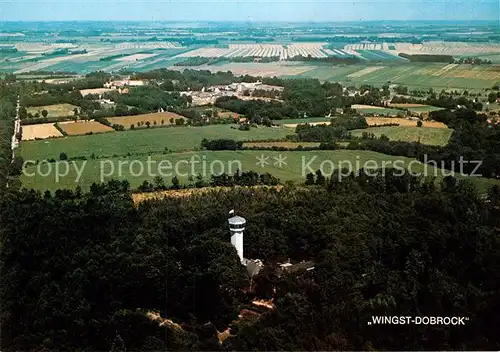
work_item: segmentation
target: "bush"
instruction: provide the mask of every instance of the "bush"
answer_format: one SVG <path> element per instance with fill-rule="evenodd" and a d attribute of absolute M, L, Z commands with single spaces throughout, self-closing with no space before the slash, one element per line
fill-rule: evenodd
<path fill-rule="evenodd" d="M 201 147 L 204 148 L 208 150 L 238 150 L 243 149 L 243 142 L 241 141 L 235 141 L 230 139 L 226 139 L 208 140 L 204 138 L 201 143 Z"/>
<path fill-rule="evenodd" d="M 114 130 L 119 131 L 124 131 L 125 129 L 123 125 L 118 124 L 114 124 L 111 126 Z"/>

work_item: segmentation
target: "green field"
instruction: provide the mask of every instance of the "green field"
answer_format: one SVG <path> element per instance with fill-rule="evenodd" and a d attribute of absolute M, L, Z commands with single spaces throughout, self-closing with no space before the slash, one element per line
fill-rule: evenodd
<path fill-rule="evenodd" d="M 371 61 L 379 61 L 383 62 L 392 61 L 406 61 L 406 60 L 398 56 L 393 55 L 380 50 L 355 50 L 365 59 Z"/>
<path fill-rule="evenodd" d="M 175 127 L 134 130 L 103 134 L 87 135 L 36 141 L 26 141 L 21 144 L 21 154 L 25 160 L 43 160 L 53 158 L 58 160 L 60 152 L 64 152 L 70 157 L 84 156 L 88 157 L 93 153 L 97 156 L 103 156 L 124 155 L 128 153 L 162 152 L 166 148 L 173 151 L 191 150 L 199 148 L 203 138 L 212 139 L 256 140 L 280 139 L 294 132 L 287 128 L 270 128 L 264 127 L 252 128 L 248 131 L 241 131 L 236 128 L 230 128 L 238 125 L 211 125 L 200 127 Z"/>
<path fill-rule="evenodd" d="M 47 110 L 49 119 L 51 117 L 66 117 L 74 115 L 74 110 L 77 106 L 70 104 L 64 103 L 62 104 L 58 104 L 42 106 L 32 107 L 27 107 L 27 112 L 34 115 L 38 113 L 42 116 L 41 112 L 44 110 Z"/>
<path fill-rule="evenodd" d="M 405 111 L 400 110 L 396 109 L 386 108 L 381 108 L 377 107 L 371 108 L 366 107 L 368 108 L 356 108 L 356 111 L 366 114 L 375 114 L 393 116 L 404 116 L 406 115 Z"/>
<path fill-rule="evenodd" d="M 324 65 L 313 69 L 295 76 L 293 78 L 316 78 L 322 81 L 341 81 L 345 82 L 348 75 L 352 73 L 356 72 L 364 68 L 365 66 L 358 65 L 340 66 L 328 66 Z"/>
<path fill-rule="evenodd" d="M 420 140 L 420 143 L 428 145 L 443 146 L 447 144 L 453 132 L 453 129 L 425 127 L 412 127 L 392 126 L 390 127 L 385 126 L 381 127 L 375 127 L 364 129 L 360 129 L 351 131 L 352 135 L 360 138 L 364 132 L 368 133 L 372 133 L 379 137 L 383 135 L 387 136 L 390 140 L 415 142 Z"/>
<path fill-rule="evenodd" d="M 431 112 L 434 111 L 443 110 L 443 108 L 433 106 L 429 105 L 420 106 L 414 107 L 407 107 L 403 106 L 406 104 L 392 104 L 395 106 L 401 105 L 400 107 L 410 111 L 412 112 L 419 113 Z"/>
<path fill-rule="evenodd" d="M 58 63 L 54 64 L 50 66 L 43 68 L 43 70 L 48 71 L 71 72 L 85 73 L 89 73 L 95 71 L 103 70 L 112 64 L 108 61 L 87 61 L 83 62 L 68 60 Z"/>
<path fill-rule="evenodd" d="M 107 181 L 111 179 L 128 180 L 133 188 L 137 187 L 145 180 L 151 181 L 153 177 L 161 175 L 158 168 L 159 163 L 163 161 L 162 175 L 168 185 L 173 175 L 177 173 L 182 184 L 188 184 L 188 174 L 201 174 L 208 180 L 211 173 L 234 173 L 238 169 L 245 171 L 253 170 L 260 173 L 268 172 L 283 181 L 288 180 L 296 182 L 304 182 L 306 173 L 322 168 L 324 175 L 329 175 L 334 168 L 357 170 L 358 166 L 362 168 L 393 167 L 403 168 L 410 167 L 413 173 L 424 173 L 430 176 L 444 176 L 441 172 L 410 158 L 390 156 L 370 151 L 359 151 L 337 150 L 334 151 L 284 152 L 264 151 L 210 151 L 190 152 L 151 156 L 148 163 L 148 157 L 129 157 L 82 161 L 75 162 L 77 166 L 82 169 L 81 178 L 77 178 L 78 174 L 72 165 L 66 175 L 66 164 L 53 163 L 40 165 L 40 173 L 35 173 L 35 167 L 29 167 L 21 178 L 23 186 L 43 190 L 54 190 L 62 188 L 73 188 L 78 185 L 86 191 L 94 181 Z M 482 191 L 495 184 L 500 184 L 500 181 L 481 178 L 471 178 Z M 268 163 L 263 167 L 259 167 L 257 158 L 262 156 L 268 157 Z M 281 168 L 274 164 L 280 155 L 286 163 Z M 56 181 L 55 165 L 58 165 L 61 177 Z M 192 159 L 199 161 L 197 164 L 188 164 Z M 48 164 L 52 168 L 49 172 Z M 43 177 L 39 174 L 48 175 Z"/>
<path fill-rule="evenodd" d="M 442 70 L 448 64 L 432 63 L 403 63 L 389 62 L 384 64 L 384 68 L 356 77 L 347 77 L 351 74 L 359 71 L 367 67 L 378 66 L 378 64 L 361 64 L 345 66 L 321 66 L 314 69 L 295 76 L 298 78 L 317 78 L 321 80 L 336 81 L 342 83 L 366 84 L 381 85 L 389 83 L 404 85 L 413 88 L 432 88 L 436 90 L 447 89 L 458 89 L 479 90 L 485 88 L 490 88 L 500 81 L 500 72 L 496 65 L 478 65 L 474 66 L 466 65 L 458 65 L 452 69 Z"/>

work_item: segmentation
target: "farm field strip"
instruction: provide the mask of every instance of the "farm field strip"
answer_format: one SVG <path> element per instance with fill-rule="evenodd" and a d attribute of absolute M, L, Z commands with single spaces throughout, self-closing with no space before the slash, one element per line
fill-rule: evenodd
<path fill-rule="evenodd" d="M 308 124 L 312 126 L 325 125 L 329 125 L 330 123 L 330 121 L 324 121 L 322 122 L 307 122 L 301 123 L 285 124 L 282 126 L 289 128 L 295 128 L 299 125 L 308 123 Z"/>
<path fill-rule="evenodd" d="M 298 146 L 307 147 L 317 147 L 321 144 L 318 142 L 287 142 L 278 141 L 274 142 L 247 142 L 242 146 L 250 148 L 254 147 L 269 148 L 276 147 L 293 148 L 297 148 Z"/>
<path fill-rule="evenodd" d="M 89 73 L 95 71 L 103 70 L 110 65 L 110 61 L 89 61 L 85 62 L 69 61 L 65 61 L 46 67 L 45 66 L 45 70 L 52 71 L 72 71 L 82 73 Z"/>
<path fill-rule="evenodd" d="M 358 53 L 364 58 L 370 61 L 405 61 L 407 60 L 401 57 L 397 56 L 396 56 L 388 52 L 379 50 L 357 50 Z"/>
<path fill-rule="evenodd" d="M 291 119 L 273 120 L 273 124 L 279 125 L 292 124 L 296 124 L 313 123 L 317 122 L 324 123 L 329 123 L 330 119 L 329 118 L 321 117 L 311 117 L 309 118 Z"/>
<path fill-rule="evenodd" d="M 350 107 L 361 113 L 372 114 L 382 114 L 394 116 L 403 115 L 404 113 L 405 112 L 395 109 L 393 109 L 389 107 L 383 107 L 367 105 L 366 105 L 355 104 Z"/>
<path fill-rule="evenodd" d="M 110 132 L 114 132 L 114 129 L 108 126 L 102 124 L 96 121 L 78 121 L 76 122 L 67 122 L 59 123 L 59 127 L 67 134 L 71 136 L 82 135 L 89 133 L 97 133 Z"/>
<path fill-rule="evenodd" d="M 27 60 L 19 62 L 20 66 L 15 66 L 15 73 L 20 73 L 45 69 L 50 70 L 59 71 L 64 70 L 68 67 L 74 67 L 74 71 L 86 73 L 95 70 L 102 70 L 109 66 L 114 56 L 121 55 L 125 55 L 124 57 L 116 58 L 116 62 L 141 62 L 157 55 L 156 53 L 140 53 L 146 49 L 162 49 L 167 50 L 182 49 L 182 47 L 167 44 L 163 45 L 160 43 L 156 45 L 142 46 L 144 45 L 135 43 L 132 45 L 100 45 L 96 46 L 90 45 L 86 45 L 83 47 L 68 47 L 72 49 L 81 49 L 85 48 L 88 53 L 70 54 L 53 57 L 52 56 L 44 57 L 38 54 L 34 61 Z M 48 47 L 47 52 L 63 47 Z M 30 51 L 29 56 L 36 53 Z M 110 57 L 110 61 L 105 59 Z"/>
<path fill-rule="evenodd" d="M 417 127 L 417 121 L 404 118 L 398 118 L 376 117 L 366 117 L 365 120 L 369 126 L 381 125 L 392 124 L 398 124 L 399 126 L 412 127 Z M 437 128 L 448 129 L 448 127 L 443 123 L 435 121 L 423 121 L 423 127 L 432 127 Z"/>
<path fill-rule="evenodd" d="M 332 172 L 332 165 L 334 169 L 344 168 L 351 164 L 353 172 L 369 161 L 372 169 L 374 162 L 380 167 L 390 167 L 394 165 L 401 167 L 411 167 L 412 172 L 426 172 L 430 176 L 442 174 L 430 165 L 425 165 L 410 158 L 391 156 L 369 151 L 347 150 L 329 151 L 207 151 L 154 155 L 150 157 L 143 157 L 115 158 L 107 159 L 104 165 L 101 160 L 88 160 L 84 162 L 76 161 L 76 166 L 83 170 L 79 180 L 74 166 L 69 168 L 67 175 L 59 178 L 57 183 L 53 173 L 44 178 L 36 174 L 32 177 L 24 175 L 20 177 L 24 186 L 41 190 L 54 190 L 64 188 L 74 189 L 78 185 L 87 191 L 93 182 L 107 181 L 111 179 L 128 180 L 134 189 L 146 180 L 151 182 L 154 175 L 159 175 L 158 164 L 166 159 L 173 167 L 168 170 L 162 169 L 163 174 L 173 173 L 164 179 L 168 185 L 175 171 L 173 164 L 177 166 L 178 175 L 182 185 L 188 183 L 187 175 L 192 173 L 201 174 L 208 180 L 211 172 L 217 173 L 224 172 L 232 174 L 238 170 L 243 171 L 268 172 L 282 181 L 304 182 L 305 178 L 303 163 L 305 159 L 313 171 L 323 168 L 323 172 L 327 175 Z M 259 167 L 256 163 L 263 153 L 271 160 L 281 157 L 286 159 L 286 164 L 281 167 L 270 162 L 263 167 Z M 500 182 L 496 180 L 475 177 L 470 179 L 480 188 L 484 189 Z M 151 173 L 146 172 L 138 173 L 138 169 L 130 166 L 131 161 L 144 164 L 151 162 Z M 29 167 L 26 173 L 34 173 L 36 167 Z M 193 164 L 189 164 L 190 159 L 198 161 L 193 170 Z M 48 165 L 44 165 L 41 169 L 42 173 L 47 171 Z M 207 174 L 203 174 L 204 166 Z M 310 171 L 306 168 L 306 173 Z"/>
<path fill-rule="evenodd" d="M 51 138 L 52 137 L 59 137 L 63 136 L 61 132 L 54 126 L 54 123 L 43 123 L 45 124 L 28 125 L 22 126 L 22 141 Z"/>
<path fill-rule="evenodd" d="M 346 80 L 348 75 L 352 73 L 356 72 L 363 68 L 363 66 L 354 65 L 345 67 L 337 66 L 324 66 L 316 67 L 303 73 L 296 76 L 298 78 L 316 78 L 321 81 L 330 80 L 342 81 Z"/>
<path fill-rule="evenodd" d="M 114 46 L 118 49 L 143 49 L 141 50 L 148 49 L 172 49 L 183 48 L 178 43 L 172 42 L 152 42 L 140 43 L 130 42 L 127 42 L 123 43 L 119 43 Z"/>
<path fill-rule="evenodd" d="M 128 56 L 127 56 L 116 59 L 118 61 L 137 61 L 151 58 L 157 56 L 157 54 L 136 54 Z"/>
<path fill-rule="evenodd" d="M 17 74 L 45 69 L 58 64 L 69 62 L 79 62 L 84 63 L 88 61 L 98 60 L 99 58 L 116 54 L 122 50 L 110 50 L 98 50 L 87 53 L 82 54 L 68 55 L 63 56 L 51 57 L 45 59 L 39 62 L 31 63 L 31 64 L 14 72 Z"/>
<path fill-rule="evenodd" d="M 389 107 L 402 108 L 415 112 L 428 112 L 440 110 L 443 110 L 443 108 L 422 104 L 390 104 Z"/>
<path fill-rule="evenodd" d="M 208 70 L 214 73 L 218 71 L 230 71 L 235 75 L 247 75 L 268 77 L 277 76 L 281 77 L 285 76 L 289 77 L 298 75 L 311 70 L 315 68 L 315 66 L 309 66 L 301 64 L 284 64 L 276 62 L 268 63 L 239 63 L 231 62 L 233 63 L 228 63 L 218 66 L 207 65 L 197 66 L 195 70 Z M 168 69 L 183 71 L 186 67 L 173 66 Z"/>
<path fill-rule="evenodd" d="M 136 115 L 130 116 L 112 117 L 106 119 L 112 124 L 116 124 L 123 125 L 126 129 L 130 129 L 131 125 L 135 125 L 137 127 L 139 122 L 143 124 L 149 122 L 152 126 L 156 125 L 159 126 L 164 125 L 168 125 L 172 124 L 169 120 L 173 118 L 175 120 L 180 119 L 185 120 L 185 117 L 171 112 L 158 112 L 160 113 L 155 113 Z"/>
<path fill-rule="evenodd" d="M 459 65 L 457 64 L 450 64 L 445 66 L 438 71 L 433 73 L 432 76 L 440 76 L 448 71 L 457 67 Z"/>
<path fill-rule="evenodd" d="M 348 79 L 357 84 L 386 84 L 390 82 L 393 84 L 400 84 L 412 87 L 421 87 L 441 89 L 477 89 L 490 88 L 500 80 L 500 69 L 490 65 L 484 65 L 472 67 L 469 65 L 460 65 L 453 67 L 447 68 L 446 71 L 440 71 L 448 64 L 417 64 L 409 63 L 407 64 L 400 64 L 393 66 L 388 66 L 382 69 L 374 71 L 360 77 L 345 77 L 344 80 Z M 329 80 L 333 79 L 342 81 L 342 77 L 324 77 Z"/>
<path fill-rule="evenodd" d="M 382 69 L 386 67 L 384 66 L 370 66 L 372 67 L 368 67 L 354 73 L 349 74 L 347 77 L 352 78 L 358 78 L 376 71 Z"/>
<path fill-rule="evenodd" d="M 386 108 L 382 107 L 369 105 L 355 104 L 354 104 L 350 106 L 352 107 L 350 108 L 355 109 L 370 109 L 383 110 Z"/>

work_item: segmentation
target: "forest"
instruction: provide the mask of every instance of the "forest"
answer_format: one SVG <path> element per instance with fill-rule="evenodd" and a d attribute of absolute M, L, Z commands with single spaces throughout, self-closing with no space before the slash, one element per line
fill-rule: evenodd
<path fill-rule="evenodd" d="M 359 177 L 322 179 L 309 186 L 286 186 L 281 189 L 235 188 L 229 191 L 216 190 L 186 198 L 170 198 L 148 201 L 134 207 L 127 181 L 92 186 L 89 193 L 66 191 L 42 194 L 29 190 L 5 193 L 0 201 L 1 277 L 0 296 L 1 300 L 2 346 L 4 351 L 35 350 L 112 351 L 195 350 L 399 350 L 499 349 L 500 342 L 496 328 L 499 324 L 500 292 L 500 188 L 491 188 L 487 198 L 480 197 L 471 184 L 447 177 L 440 186 L 430 180 L 382 175 L 368 177 L 361 173 Z M 227 213 L 232 208 L 248 220 L 245 236 L 245 257 L 262 259 L 267 266 L 251 283 L 229 240 Z M 465 326 L 411 325 L 367 325 L 374 315 L 421 316 L 461 316 L 470 318 Z M 277 307 L 247 320 L 237 320 L 238 312 L 256 298 L 272 299 Z M 286 259 L 315 261 L 314 271 L 277 276 L 274 267 Z M 176 323 L 162 326 L 148 318 L 148 312 L 156 312 Z M 220 345 L 216 333 L 228 327 L 232 335 Z"/>

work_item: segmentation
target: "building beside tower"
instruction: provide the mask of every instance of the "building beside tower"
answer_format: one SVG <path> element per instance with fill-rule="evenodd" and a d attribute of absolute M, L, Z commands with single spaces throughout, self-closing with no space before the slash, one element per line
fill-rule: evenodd
<path fill-rule="evenodd" d="M 229 213 L 229 218 L 228 220 L 231 238 L 231 243 L 235 248 L 241 263 L 246 267 L 248 275 L 252 278 L 257 275 L 264 266 L 264 265 L 260 259 L 246 259 L 244 256 L 244 233 L 246 225 L 246 219 L 240 216 L 236 216 L 233 209 Z M 315 265 L 313 261 L 301 262 L 292 264 L 290 260 L 286 263 L 278 263 L 279 266 L 277 274 L 279 275 L 286 273 L 291 273 L 303 270 L 308 271 L 313 270 Z"/>

